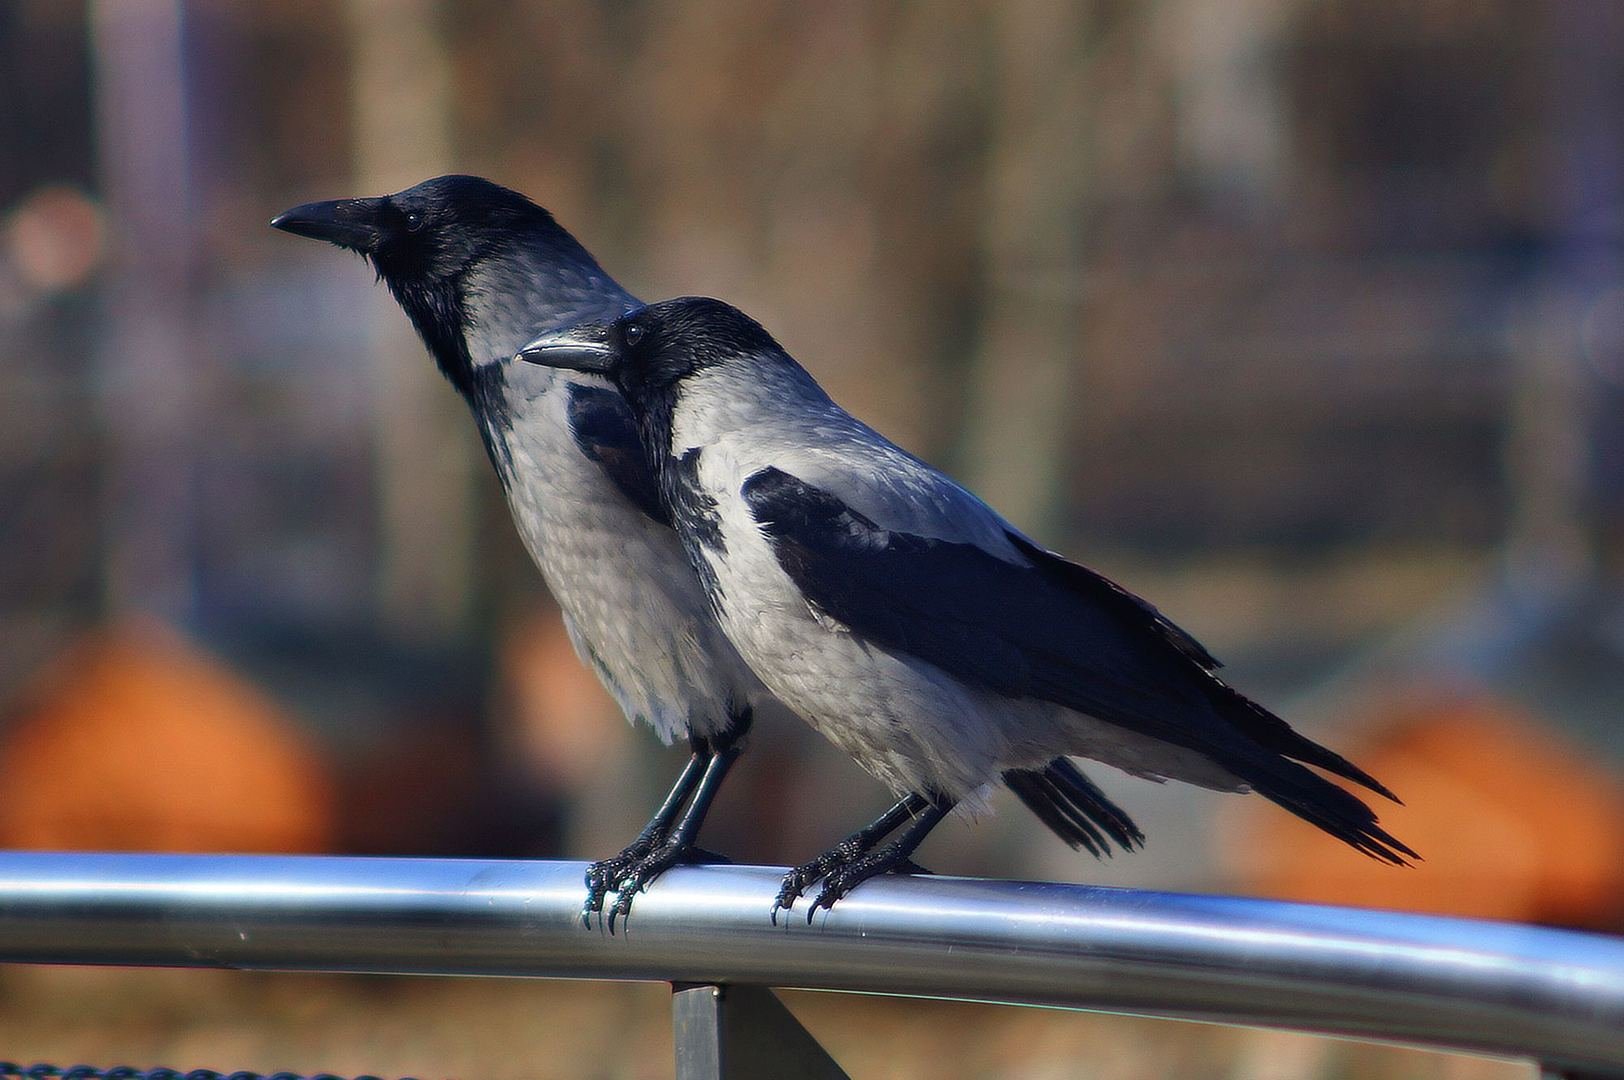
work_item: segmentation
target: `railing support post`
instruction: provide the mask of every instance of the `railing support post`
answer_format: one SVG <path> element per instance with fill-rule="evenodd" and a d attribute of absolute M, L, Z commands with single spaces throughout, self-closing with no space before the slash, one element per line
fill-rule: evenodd
<path fill-rule="evenodd" d="M 849 1080 L 846 1074 L 770 989 L 749 985 L 673 984 L 673 1013 L 677 1080 L 778 1080 L 784 1076 L 812 1080 Z"/>

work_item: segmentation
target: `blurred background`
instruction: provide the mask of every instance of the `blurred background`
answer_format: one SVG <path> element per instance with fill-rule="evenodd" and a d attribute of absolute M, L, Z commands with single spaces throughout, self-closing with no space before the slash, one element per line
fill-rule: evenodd
<path fill-rule="evenodd" d="M 271 215 L 304 200 L 393 191 L 440 172 L 475 172 L 531 194 L 641 297 L 713 293 L 757 315 L 852 411 L 967 481 L 1028 531 L 1151 598 L 1228 662 L 1232 681 L 1371 770 L 1406 799 L 1382 820 L 1428 859 L 1407 872 L 1377 866 L 1265 804 L 1092 772 L 1147 829 L 1147 850 L 1100 864 L 1068 851 L 1019 809 L 940 829 L 920 858 L 935 870 L 1360 903 L 1624 932 L 1624 197 L 1624 7 L 1601 0 L 1169 0 L 936 4 L 366 0 L 240 5 L 218 0 L 0 0 L 0 847 L 602 857 L 631 839 L 683 759 L 627 725 L 572 655 L 548 596 L 518 542 L 468 417 L 367 267 L 340 252 L 268 230 Z M 174 1064 L 502 1077 L 666 1075 L 661 994 L 604 987 L 8 971 L 0 1056 L 112 1059 L 182 1055 Z M 1312 1040 L 968 1006 L 841 1002 L 798 998 L 837 1057 L 872 1076 L 1509 1076 L 1527 1069 Z M 763 727 L 712 816 L 705 843 L 746 862 L 799 862 L 863 822 L 885 793 L 805 730 Z M 612 1034 L 633 1013 L 639 1038 Z"/>

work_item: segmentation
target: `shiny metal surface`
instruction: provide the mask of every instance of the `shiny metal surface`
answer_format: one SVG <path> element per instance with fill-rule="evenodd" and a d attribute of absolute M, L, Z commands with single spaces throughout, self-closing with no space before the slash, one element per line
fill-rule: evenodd
<path fill-rule="evenodd" d="M 1572 1069 L 1624 1072 L 1624 940 L 1534 927 L 1229 898 L 950 878 L 881 878 L 869 883 L 809 926 L 799 914 L 774 928 L 766 917 L 782 871 L 747 867 L 674 869 L 638 901 L 626 933 L 583 930 L 578 920 L 584 863 L 443 860 L 10 853 L 0 856 L 0 961 L 526 976 L 755 984 L 1052 1005 L 1297 1029 L 1533 1058 Z"/>

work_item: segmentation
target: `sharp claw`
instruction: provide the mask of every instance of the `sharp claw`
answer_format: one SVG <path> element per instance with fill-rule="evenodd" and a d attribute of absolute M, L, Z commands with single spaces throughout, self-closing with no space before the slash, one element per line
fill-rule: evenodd
<path fill-rule="evenodd" d="M 659 850 L 659 846 L 646 840 L 639 840 L 617 855 L 591 864 L 586 871 L 584 877 L 587 888 L 587 895 L 583 910 L 583 926 L 591 930 L 590 917 L 591 912 L 600 912 L 600 926 L 605 925 L 602 916 L 609 893 L 624 893 L 628 882 L 639 885 L 641 873 L 646 872 L 652 853 Z M 628 905 L 617 902 L 620 912 L 620 921 L 624 921 Z"/>
<path fill-rule="evenodd" d="M 673 866 L 690 862 L 690 849 L 669 843 L 630 863 L 619 876 L 614 888 L 618 895 L 614 904 L 606 909 L 606 922 L 610 933 L 615 934 L 615 923 L 620 922 L 623 928 L 629 924 L 629 914 L 636 896 L 645 891 L 650 884 Z"/>
<path fill-rule="evenodd" d="M 618 918 L 623 930 L 629 928 L 629 916 L 633 900 L 643 889 L 642 884 L 635 884 L 630 887 L 621 891 L 617 897 L 617 901 L 609 911 L 607 917 L 609 931 L 611 935 L 615 935 L 615 924 Z"/>
<path fill-rule="evenodd" d="M 817 910 L 822 909 L 832 912 L 834 905 L 846 896 L 856 884 L 860 884 L 865 877 L 856 882 L 849 882 L 849 875 L 844 867 L 833 871 L 824 877 L 824 884 L 818 896 L 811 902 L 808 914 L 808 924 L 810 925 Z"/>
<path fill-rule="evenodd" d="M 813 923 L 816 913 L 820 907 L 827 907 L 830 894 L 830 884 L 826 881 L 823 889 L 818 896 L 809 902 L 806 919 L 809 926 Z"/>
<path fill-rule="evenodd" d="M 789 872 L 782 881 L 780 890 L 769 912 L 769 917 L 773 926 L 779 925 L 777 918 L 780 911 L 787 912 L 793 909 L 795 903 L 803 894 L 807 884 L 816 879 L 808 876 L 807 867 L 799 867 Z"/>
<path fill-rule="evenodd" d="M 582 908 L 582 920 L 584 928 L 591 930 L 590 917 L 592 912 L 601 912 L 608 893 L 613 891 L 619 880 L 618 864 L 624 861 L 624 855 L 590 865 L 584 876 L 587 889 L 587 895 Z"/>

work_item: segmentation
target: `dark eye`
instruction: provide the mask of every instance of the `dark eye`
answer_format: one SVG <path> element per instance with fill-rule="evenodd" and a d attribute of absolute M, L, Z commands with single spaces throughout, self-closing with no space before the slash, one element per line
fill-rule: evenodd
<path fill-rule="evenodd" d="M 417 211 L 408 211 L 405 215 L 405 224 L 408 231 L 415 232 L 419 230 L 424 223 L 423 215 Z"/>
<path fill-rule="evenodd" d="M 622 334 L 625 343 L 629 346 L 634 346 L 646 336 L 647 329 L 643 324 L 636 322 L 629 322 L 623 327 Z"/>

